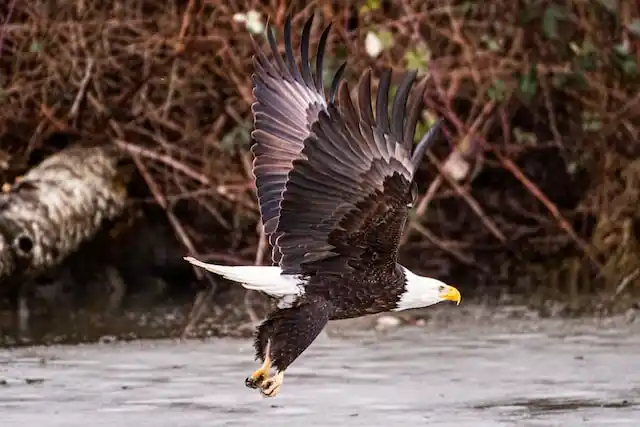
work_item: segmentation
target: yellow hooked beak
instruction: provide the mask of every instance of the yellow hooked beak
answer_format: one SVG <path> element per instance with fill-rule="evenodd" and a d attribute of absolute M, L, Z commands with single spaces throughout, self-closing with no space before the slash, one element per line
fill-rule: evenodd
<path fill-rule="evenodd" d="M 456 288 L 452 286 L 446 285 L 445 289 L 442 290 L 440 294 L 440 298 L 443 300 L 447 300 L 451 301 L 456 302 L 456 305 L 459 305 L 461 300 L 461 296 L 460 292 Z"/>

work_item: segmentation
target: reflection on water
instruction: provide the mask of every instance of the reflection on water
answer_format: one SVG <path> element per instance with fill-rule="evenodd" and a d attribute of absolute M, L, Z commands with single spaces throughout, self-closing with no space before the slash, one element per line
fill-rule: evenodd
<path fill-rule="evenodd" d="M 548 323 L 536 321 L 535 330 L 520 325 L 495 327 L 407 327 L 380 334 L 364 331 L 321 338 L 290 368 L 280 395 L 275 400 L 263 399 L 256 391 L 244 388 L 244 377 L 255 368 L 250 340 L 213 339 L 205 342 L 157 341 L 70 346 L 21 348 L 0 353 L 0 412 L 3 426 L 138 426 L 247 426 L 253 423 L 277 426 L 388 426 L 611 426 L 639 426 L 640 418 L 640 327 L 631 325 L 612 328 Z"/>

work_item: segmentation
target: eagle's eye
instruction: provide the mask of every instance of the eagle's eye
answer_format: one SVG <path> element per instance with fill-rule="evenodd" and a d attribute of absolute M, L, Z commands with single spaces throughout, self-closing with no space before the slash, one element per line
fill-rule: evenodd
<path fill-rule="evenodd" d="M 440 285 L 439 287 L 439 291 L 442 292 L 444 292 L 446 288 L 444 285 Z"/>

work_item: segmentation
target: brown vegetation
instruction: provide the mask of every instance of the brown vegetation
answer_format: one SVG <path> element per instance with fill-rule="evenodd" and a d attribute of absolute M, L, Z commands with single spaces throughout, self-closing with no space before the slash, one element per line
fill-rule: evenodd
<path fill-rule="evenodd" d="M 572 308 L 605 309 L 627 307 L 640 279 L 640 213 L 636 207 L 640 189 L 640 2 L 633 0 L 587 0 L 490 2 L 413 0 L 345 2 L 318 0 L 303 8 L 291 1 L 156 1 L 36 0 L 4 5 L 0 63 L 0 174 L 5 183 L 24 173 L 40 157 L 60 149 L 60 132 L 74 135 L 74 145 L 99 142 L 127 154 L 137 172 L 132 183 L 131 219 L 108 244 L 117 255 L 108 259 L 118 270 L 138 256 L 132 276 L 161 276 L 165 300 L 169 288 L 183 290 L 195 279 L 209 288 L 215 280 L 180 264 L 183 254 L 226 263 L 266 262 L 252 182 L 250 145 L 252 48 L 250 30 L 233 15 L 255 10 L 274 25 L 279 38 L 286 14 L 294 13 L 294 34 L 298 34 L 309 13 L 318 14 L 312 34 L 316 41 L 325 23 L 335 23 L 328 42 L 331 72 L 347 59 L 346 81 L 355 81 L 365 67 L 417 68 L 432 75 L 426 95 L 427 108 L 421 133 L 434 116 L 447 119 L 447 143 L 441 143 L 428 155 L 418 179 L 423 194 L 402 248 L 402 261 L 411 268 L 455 282 L 468 297 L 481 288 L 494 298 L 508 291 L 533 304 L 560 298 Z M 127 250 L 142 230 L 155 229 L 142 256 Z M 385 49 L 374 59 L 366 52 L 365 42 L 368 32 L 375 32 Z M 228 285 L 212 290 L 215 302 L 229 301 Z M 247 312 L 234 308 L 241 319 Z M 106 256 L 98 249 L 96 259 Z"/>

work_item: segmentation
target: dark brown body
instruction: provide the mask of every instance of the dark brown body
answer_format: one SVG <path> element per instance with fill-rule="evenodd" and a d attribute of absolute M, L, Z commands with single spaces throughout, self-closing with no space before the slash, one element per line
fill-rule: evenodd
<path fill-rule="evenodd" d="M 405 289 L 405 277 L 398 265 L 393 275 L 370 271 L 365 280 L 354 275 L 343 277 L 328 278 L 324 276 L 321 283 L 311 279 L 305 287 L 305 294 L 298 299 L 291 308 L 274 310 L 258 329 L 255 344 L 257 358 L 263 361 L 268 340 L 271 340 L 270 355 L 276 369 L 283 371 L 300 356 L 316 338 L 329 320 L 353 318 L 389 311 L 397 307 L 397 303 Z"/>
<path fill-rule="evenodd" d="M 353 318 L 389 311 L 397 307 L 397 303 L 405 289 L 403 272 L 399 271 L 396 275 L 374 274 L 368 275 L 364 281 L 361 277 L 345 277 L 330 282 L 324 277 L 324 283 L 314 286 L 313 281 L 306 287 L 306 296 L 312 298 L 319 297 L 331 302 L 332 308 L 330 320 L 335 320 Z"/>

